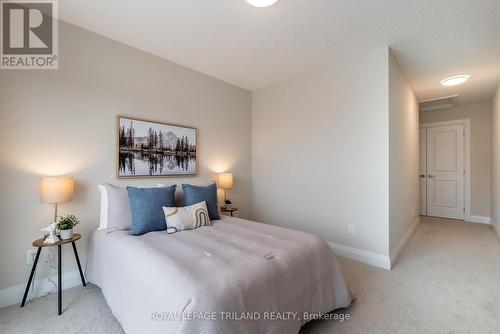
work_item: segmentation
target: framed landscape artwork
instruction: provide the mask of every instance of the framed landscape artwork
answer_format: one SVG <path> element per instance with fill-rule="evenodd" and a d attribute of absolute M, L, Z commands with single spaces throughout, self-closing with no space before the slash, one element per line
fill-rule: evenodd
<path fill-rule="evenodd" d="M 187 176 L 197 174 L 197 129 L 190 127 L 144 120 L 121 116 L 118 116 L 118 167 L 117 176 L 121 178 L 148 177 Z"/>

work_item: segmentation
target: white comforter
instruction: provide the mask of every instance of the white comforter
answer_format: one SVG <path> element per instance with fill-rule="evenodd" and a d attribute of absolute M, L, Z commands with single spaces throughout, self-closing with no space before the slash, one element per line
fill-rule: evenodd
<path fill-rule="evenodd" d="M 335 309 L 349 306 L 352 298 L 342 276 L 340 267 L 333 252 L 326 243 L 314 235 L 269 225 L 228 217 L 214 223 L 213 227 L 204 227 L 191 231 L 184 231 L 169 235 L 165 232 L 155 232 L 140 236 L 130 236 L 127 231 L 97 230 L 91 237 L 86 273 L 88 281 L 100 287 L 113 313 L 127 333 L 297 333 L 306 320 L 302 313 L 330 312 Z"/>

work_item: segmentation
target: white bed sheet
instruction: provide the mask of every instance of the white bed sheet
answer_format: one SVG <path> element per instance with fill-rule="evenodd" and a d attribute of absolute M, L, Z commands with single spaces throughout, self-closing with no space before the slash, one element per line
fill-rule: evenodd
<path fill-rule="evenodd" d="M 342 275 L 340 265 L 328 244 L 312 234 L 225 216 L 221 221 L 215 221 L 213 226 L 168 235 L 165 231 L 148 233 L 142 236 L 130 236 L 127 231 L 96 230 L 91 237 L 86 272 L 88 281 L 100 287 L 113 313 L 127 333 L 296 333 L 305 322 L 303 313 L 326 313 L 335 309 L 349 306 L 352 298 Z M 286 320 L 273 320 L 272 317 L 284 317 Z"/>

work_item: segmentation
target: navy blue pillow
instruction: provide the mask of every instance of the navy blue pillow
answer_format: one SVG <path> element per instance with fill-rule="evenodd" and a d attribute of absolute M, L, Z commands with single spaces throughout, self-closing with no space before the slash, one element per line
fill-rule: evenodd
<path fill-rule="evenodd" d="M 156 231 L 166 230 L 167 227 L 163 210 L 163 206 L 170 207 L 174 207 L 175 206 L 174 202 L 176 185 L 172 185 L 174 186 L 150 188 L 144 188 L 126 187 L 131 208 L 132 222 L 130 234 L 133 235 L 142 235 L 149 232 Z"/>
<path fill-rule="evenodd" d="M 208 209 L 210 220 L 219 220 L 220 218 L 218 210 L 217 201 L 217 187 L 215 183 L 208 186 L 197 186 L 186 184 L 182 184 L 183 191 L 184 195 L 184 206 L 192 205 L 200 202 L 205 201 Z"/>

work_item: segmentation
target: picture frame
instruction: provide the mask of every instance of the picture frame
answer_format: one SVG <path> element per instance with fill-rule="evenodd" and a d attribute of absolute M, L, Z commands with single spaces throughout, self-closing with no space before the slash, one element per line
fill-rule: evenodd
<path fill-rule="evenodd" d="M 117 115 L 117 151 L 116 174 L 117 178 L 151 178 L 196 176 L 198 172 L 198 128 L 170 123 L 149 120 L 126 116 Z"/>

